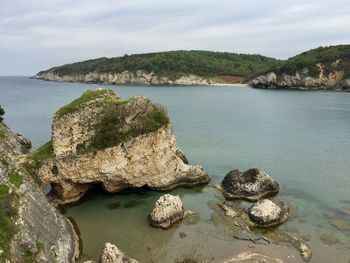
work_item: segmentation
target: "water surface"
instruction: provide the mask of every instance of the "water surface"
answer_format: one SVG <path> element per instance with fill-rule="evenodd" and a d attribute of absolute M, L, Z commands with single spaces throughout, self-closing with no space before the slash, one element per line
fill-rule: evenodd
<path fill-rule="evenodd" d="M 342 208 L 350 198 L 349 194 L 350 184 L 350 93 L 306 91 L 259 90 L 232 86 L 226 87 L 208 86 L 204 87 L 138 86 L 103 86 L 113 89 L 123 98 L 144 95 L 166 107 L 175 131 L 178 145 L 187 155 L 191 163 L 202 164 L 213 178 L 212 183 L 218 183 L 229 170 L 236 168 L 242 170 L 254 167 L 262 168 L 279 181 L 282 187 L 279 197 L 289 201 L 295 209 L 295 216 L 280 228 L 308 238 L 313 252 L 313 262 L 347 262 L 350 258 L 349 231 L 340 231 L 330 224 L 330 216 L 335 214 L 346 220 L 350 220 L 337 210 Z M 160 259 L 178 258 L 183 251 L 195 249 L 205 251 L 209 257 L 222 258 L 242 248 L 242 242 L 238 243 L 228 234 L 226 226 L 219 226 L 213 220 L 213 211 L 207 206 L 207 201 L 217 199 L 214 195 L 190 189 L 178 189 L 173 192 L 181 195 L 186 207 L 200 213 L 200 221 L 195 225 L 180 225 L 168 231 L 150 228 L 147 223 L 146 217 L 155 201 L 162 193 L 150 192 L 134 194 L 112 195 L 97 193 L 88 196 L 87 200 L 81 204 L 68 209 L 67 216 L 74 218 L 81 232 L 84 258 L 97 258 L 104 243 L 108 241 L 115 243 L 131 255 L 141 260 L 153 254 Z M 85 90 L 102 86 L 93 84 L 59 83 L 34 80 L 23 77 L 0 77 L 0 103 L 6 110 L 6 123 L 12 128 L 28 136 L 32 141 L 35 148 L 49 140 L 53 113 L 61 106 L 80 96 Z M 330 246 L 320 241 L 320 235 L 326 233 L 334 234 L 340 242 Z M 118 202 L 122 205 L 113 211 L 104 206 L 109 202 Z M 138 206 L 126 208 L 123 205 L 131 200 L 142 200 Z M 296 252 L 294 256 L 289 255 L 288 262 L 300 262 L 299 256 Z M 185 239 L 179 236 L 179 232 L 186 233 Z M 248 243 L 243 243 L 245 250 Z M 283 251 L 282 245 L 279 251 Z"/>

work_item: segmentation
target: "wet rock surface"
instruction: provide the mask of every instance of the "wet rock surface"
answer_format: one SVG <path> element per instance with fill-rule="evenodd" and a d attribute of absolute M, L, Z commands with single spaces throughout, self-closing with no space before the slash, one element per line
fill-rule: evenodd
<path fill-rule="evenodd" d="M 286 203 L 282 201 L 276 200 L 278 201 L 272 201 L 267 199 L 263 199 L 265 200 L 259 201 L 255 204 L 249 209 L 248 214 L 250 218 L 257 226 L 265 228 L 273 226 L 280 224 L 284 222 L 288 219 L 288 207 Z"/>
<path fill-rule="evenodd" d="M 106 243 L 102 251 L 99 263 L 138 263 L 138 261 L 134 259 L 131 258 L 123 253 L 118 247 L 113 244 L 109 243 Z"/>
<path fill-rule="evenodd" d="M 223 180 L 221 184 L 221 187 L 226 198 L 239 199 L 243 199 L 251 201 L 256 201 L 266 196 L 275 194 L 279 192 L 279 184 L 275 180 L 262 170 L 254 168 L 243 172 L 243 173 L 237 170 L 233 170 L 228 173 Z"/>
<path fill-rule="evenodd" d="M 183 205 L 182 201 L 180 197 L 176 195 L 176 196 L 168 194 L 162 196 L 157 200 L 153 209 L 149 216 L 149 221 L 151 226 L 166 229 L 170 228 L 173 224 L 183 219 L 185 211 Z"/>

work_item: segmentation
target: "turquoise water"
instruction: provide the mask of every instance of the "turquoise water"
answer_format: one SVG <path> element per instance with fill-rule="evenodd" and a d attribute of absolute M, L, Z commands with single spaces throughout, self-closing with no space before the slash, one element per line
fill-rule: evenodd
<path fill-rule="evenodd" d="M 191 163 L 202 164 L 213 178 L 212 183 L 218 183 L 230 169 L 236 168 L 242 170 L 254 167 L 262 168 L 279 181 L 282 187 L 279 197 L 286 199 L 295 207 L 296 217 L 281 227 L 303 236 L 308 236 L 314 254 L 312 262 L 329 262 L 330 257 L 337 260 L 332 262 L 347 262 L 350 258 L 349 231 L 340 231 L 329 224 L 329 218 L 324 214 L 331 212 L 336 213 L 350 198 L 350 93 L 305 91 L 258 90 L 236 86 L 191 87 L 103 86 L 113 89 L 123 98 L 144 95 L 166 107 L 175 131 L 178 145 L 187 155 Z M 88 196 L 86 201 L 67 210 L 67 216 L 73 217 L 81 232 L 85 257 L 97 258 L 103 243 L 109 241 L 114 242 L 128 253 L 139 259 L 144 259 L 151 252 L 164 262 L 170 258 L 177 258 L 184 248 L 193 245 L 218 259 L 236 251 L 232 247 L 233 242 L 237 250 L 242 245 L 226 234 L 226 227 L 214 225 L 212 211 L 207 205 L 207 201 L 217 199 L 214 195 L 196 190 L 180 189 L 175 191 L 183 197 L 185 206 L 200 213 L 200 221 L 195 225 L 180 225 L 168 231 L 156 230 L 149 227 L 145 218 L 160 193 L 149 192 L 141 194 L 106 195 L 101 193 L 95 193 Z M 52 116 L 58 108 L 76 98 L 85 90 L 102 86 L 91 84 L 59 83 L 33 80 L 23 77 L 0 77 L 0 103 L 6 110 L 6 123 L 12 128 L 28 136 L 36 147 L 49 140 Z M 330 233 L 336 236 L 340 242 L 331 246 L 322 243 L 319 238 L 322 233 Z M 109 210 L 103 205 L 110 200 L 120 202 L 122 206 L 114 210 Z M 123 204 L 131 200 L 143 200 L 139 205 L 131 208 L 124 208 Z M 300 262 L 297 256 L 288 258 L 288 262 Z M 187 233 L 186 238 L 179 238 L 179 232 Z"/>

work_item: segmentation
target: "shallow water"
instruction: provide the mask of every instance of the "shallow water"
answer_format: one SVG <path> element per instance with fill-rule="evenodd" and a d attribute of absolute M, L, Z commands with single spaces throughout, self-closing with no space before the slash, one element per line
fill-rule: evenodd
<path fill-rule="evenodd" d="M 350 221 L 349 217 L 338 211 L 344 204 L 343 200 L 350 200 L 349 192 L 350 186 L 350 93 L 331 92 L 283 91 L 258 90 L 239 87 L 192 87 L 104 86 L 114 90 L 123 98 L 144 95 L 167 108 L 176 134 L 178 145 L 187 155 L 191 163 L 201 163 L 213 178 L 212 183 L 219 182 L 229 170 L 235 168 L 243 170 L 256 166 L 265 170 L 280 182 L 282 188 L 278 197 L 288 200 L 294 208 L 292 212 L 296 215 L 280 228 L 310 240 L 313 255 L 312 262 L 348 262 L 350 258 L 350 231 L 340 231 L 329 223 L 330 215 Z M 197 250 L 208 258 L 219 260 L 246 248 L 249 243 L 235 241 L 225 224 L 218 224 L 213 218 L 219 219 L 207 205 L 207 201 L 217 199 L 214 195 L 190 189 L 179 189 L 174 191 L 182 196 L 185 206 L 200 213 L 200 221 L 195 225 L 181 224 L 167 231 L 150 228 L 147 223 L 146 217 L 160 193 L 150 192 L 139 194 L 107 195 L 100 193 L 89 194 L 85 202 L 67 209 L 67 215 L 75 220 L 81 232 L 84 258 L 97 258 L 104 243 L 108 241 L 115 243 L 129 254 L 144 261 L 151 253 L 162 262 L 167 262 Z M 58 108 L 74 99 L 87 89 L 94 88 L 102 85 L 50 82 L 33 80 L 22 77 L 0 77 L 0 103 L 6 110 L 6 123 L 12 128 L 28 136 L 36 147 L 49 140 L 52 116 Z M 281 244 L 273 253 L 285 258 L 287 262 L 301 262 L 297 252 L 291 249 L 284 250 L 287 244 Z M 322 233 L 331 233 L 340 241 L 331 247 L 319 240 Z M 105 203 L 119 201 L 122 206 L 111 210 L 105 207 Z M 122 205 L 132 200 L 144 200 L 135 207 L 126 208 Z M 186 233 L 185 239 L 179 236 L 180 232 Z M 256 246 L 257 250 L 267 250 L 263 247 Z"/>

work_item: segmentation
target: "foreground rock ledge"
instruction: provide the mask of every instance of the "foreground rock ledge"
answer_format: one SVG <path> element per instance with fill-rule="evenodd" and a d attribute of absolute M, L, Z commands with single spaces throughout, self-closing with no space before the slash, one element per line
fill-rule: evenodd
<path fill-rule="evenodd" d="M 207 183 L 210 178 L 201 166 L 186 165 L 186 159 L 177 148 L 175 136 L 166 112 L 161 106 L 155 105 L 145 97 L 137 97 L 123 101 L 111 90 L 98 89 L 86 92 L 78 99 L 63 107 L 55 114 L 52 127 L 52 141 L 33 154 L 31 158 L 38 167 L 37 174 L 44 184 L 51 184 L 53 196 L 62 203 L 76 201 L 94 185 L 101 185 L 107 192 L 119 192 L 126 189 L 146 187 L 157 190 L 168 190 L 180 186 L 190 186 Z"/>
<path fill-rule="evenodd" d="M 250 218 L 257 226 L 265 228 L 277 225 L 282 223 L 287 220 L 289 215 L 288 211 L 289 211 L 287 204 L 284 202 L 279 200 L 273 201 L 267 199 L 263 199 L 265 200 L 260 201 L 255 204 L 249 209 L 248 214 Z"/>
<path fill-rule="evenodd" d="M 177 196 L 167 194 L 160 197 L 156 202 L 154 208 L 149 216 L 149 219 L 151 226 L 166 229 L 170 228 L 172 224 L 173 224 L 183 219 L 185 212 L 182 201 L 180 197 L 176 195 Z"/>
<path fill-rule="evenodd" d="M 256 201 L 264 197 L 275 194 L 279 193 L 279 184 L 271 177 L 263 171 L 257 168 L 253 168 L 244 172 L 243 173 L 237 170 L 233 170 L 228 173 L 223 180 L 221 184 L 221 188 L 225 197 L 228 199 L 244 199 L 250 201 Z"/>

